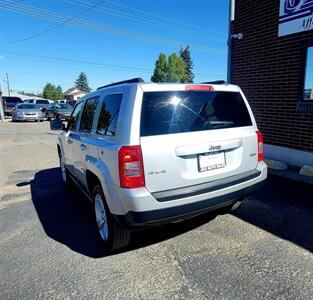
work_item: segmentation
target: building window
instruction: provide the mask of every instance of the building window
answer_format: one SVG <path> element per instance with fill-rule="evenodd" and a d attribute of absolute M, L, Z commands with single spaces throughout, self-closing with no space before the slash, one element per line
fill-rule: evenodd
<path fill-rule="evenodd" d="M 306 101 L 313 101 L 313 46 L 307 49 L 306 62 L 305 71 L 304 84 L 304 88 L 303 99 Z"/>

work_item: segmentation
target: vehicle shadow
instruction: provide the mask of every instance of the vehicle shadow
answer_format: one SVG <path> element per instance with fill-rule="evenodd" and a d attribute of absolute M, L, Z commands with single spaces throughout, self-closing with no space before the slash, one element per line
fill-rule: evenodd
<path fill-rule="evenodd" d="M 94 219 L 93 206 L 76 187 L 69 189 L 65 188 L 61 176 L 60 168 L 53 168 L 39 171 L 35 174 L 34 179 L 30 182 L 32 199 L 35 208 L 40 221 L 47 235 L 58 242 L 64 244 L 74 251 L 93 258 L 98 258 L 133 250 L 166 240 L 193 229 L 206 223 L 215 218 L 216 213 L 206 214 L 181 223 L 164 225 L 159 227 L 134 233 L 130 245 L 126 248 L 118 252 L 106 252 L 103 247 L 98 237 L 97 227 Z"/>
<path fill-rule="evenodd" d="M 269 175 L 265 185 L 261 190 L 253 194 L 248 200 L 243 202 L 240 208 L 233 212 L 233 215 L 281 238 L 289 241 L 313 253 L 313 185 L 307 183 L 299 182 L 273 175 Z"/>

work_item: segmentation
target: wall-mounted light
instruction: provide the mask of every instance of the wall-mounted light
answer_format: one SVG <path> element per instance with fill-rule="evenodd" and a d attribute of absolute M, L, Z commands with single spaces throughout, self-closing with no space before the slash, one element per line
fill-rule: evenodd
<path fill-rule="evenodd" d="M 238 39 L 239 40 L 243 39 L 243 33 L 239 33 L 231 35 L 231 39 Z"/>

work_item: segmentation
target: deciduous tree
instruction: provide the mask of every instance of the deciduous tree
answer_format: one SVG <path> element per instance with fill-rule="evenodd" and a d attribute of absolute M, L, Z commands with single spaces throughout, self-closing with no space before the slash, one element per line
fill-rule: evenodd
<path fill-rule="evenodd" d="M 60 85 L 56 86 L 55 85 L 51 83 L 47 83 L 44 87 L 43 89 L 42 96 L 44 98 L 52 100 L 59 100 L 64 98 L 63 92 L 61 87 Z"/>
<path fill-rule="evenodd" d="M 151 81 L 154 82 L 165 82 L 167 81 L 168 63 L 166 57 L 167 56 L 163 53 L 161 53 L 158 58 L 155 64 L 154 72 L 151 78 Z"/>
<path fill-rule="evenodd" d="M 175 53 L 174 53 L 170 55 L 168 59 L 168 67 L 167 78 L 167 82 L 185 82 L 186 78 L 186 65 L 184 61 Z"/>

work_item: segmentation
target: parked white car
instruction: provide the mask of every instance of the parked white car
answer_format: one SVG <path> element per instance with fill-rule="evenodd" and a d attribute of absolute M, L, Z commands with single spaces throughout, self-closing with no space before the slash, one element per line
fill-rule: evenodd
<path fill-rule="evenodd" d="M 55 103 L 60 104 L 66 104 L 67 102 L 67 100 L 65 99 L 61 100 L 56 100 Z"/>

